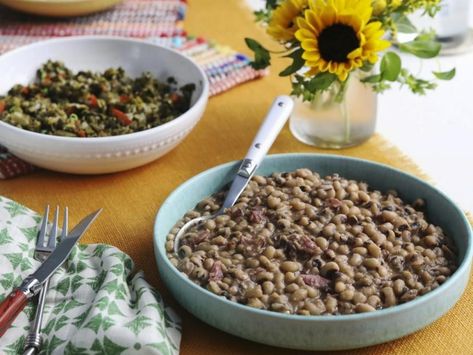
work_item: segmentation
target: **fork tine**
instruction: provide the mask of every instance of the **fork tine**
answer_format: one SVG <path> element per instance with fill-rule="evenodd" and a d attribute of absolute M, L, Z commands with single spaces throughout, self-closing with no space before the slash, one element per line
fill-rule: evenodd
<path fill-rule="evenodd" d="M 55 212 L 55 214 L 48 241 L 48 248 L 54 248 L 56 243 L 56 240 L 58 232 L 58 228 L 59 210 L 59 206 L 57 206 Z"/>
<path fill-rule="evenodd" d="M 38 237 L 36 245 L 40 247 L 44 247 L 45 242 L 46 228 L 47 230 L 48 220 L 49 210 L 50 206 L 48 204 L 45 209 L 45 210 L 40 228 L 40 230 L 38 234 Z"/>
<path fill-rule="evenodd" d="M 65 207 L 64 212 L 63 226 L 62 229 L 61 240 L 62 240 L 67 237 L 68 231 L 68 207 Z"/>

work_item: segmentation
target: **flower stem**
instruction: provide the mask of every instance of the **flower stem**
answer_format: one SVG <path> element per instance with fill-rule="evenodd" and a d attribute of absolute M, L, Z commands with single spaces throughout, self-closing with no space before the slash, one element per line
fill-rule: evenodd
<path fill-rule="evenodd" d="M 350 113 L 347 107 L 347 101 L 345 97 L 341 103 L 341 111 L 344 121 L 344 143 L 347 144 L 350 142 L 350 138 L 351 134 L 350 135 L 351 127 Z"/>

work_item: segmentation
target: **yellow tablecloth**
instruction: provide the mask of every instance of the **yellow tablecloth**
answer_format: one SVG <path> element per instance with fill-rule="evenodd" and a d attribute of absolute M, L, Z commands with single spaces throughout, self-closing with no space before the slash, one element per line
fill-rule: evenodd
<path fill-rule="evenodd" d="M 149 165 L 126 172 L 100 176 L 75 176 L 43 171 L 8 181 L 0 182 L 0 194 L 9 197 L 38 211 L 42 211 L 46 203 L 70 206 L 71 224 L 92 210 L 103 206 L 103 213 L 84 238 L 83 243 L 101 242 L 114 245 L 126 252 L 135 260 L 137 268 L 143 269 L 150 283 L 157 286 L 167 302 L 174 306 L 183 317 L 182 354 L 289 354 L 294 352 L 261 345 L 231 336 L 209 326 L 196 319 L 178 306 L 160 282 L 154 256 L 152 240 L 155 214 L 168 194 L 184 181 L 201 171 L 218 164 L 243 157 L 268 107 L 276 95 L 289 92 L 288 79 L 280 78 L 276 75 L 287 62 L 276 62 L 271 75 L 264 79 L 240 86 L 220 96 L 212 98 L 201 122 L 185 141 L 168 155 Z M 473 290 L 472 285 L 452 311 L 429 327 L 403 339 L 385 344 L 351 352 L 355 354 L 473 354 L 473 307 Z M 255 37 L 268 47 L 275 46 L 255 23 L 243 0 L 190 0 L 186 28 L 189 33 L 211 38 L 245 52 L 243 37 Z M 332 153 L 354 156 L 384 163 L 425 178 L 421 171 L 402 153 L 379 136 L 375 136 L 361 146 Z M 295 152 L 321 152 L 295 140 L 286 127 L 273 145 L 270 153 Z"/>

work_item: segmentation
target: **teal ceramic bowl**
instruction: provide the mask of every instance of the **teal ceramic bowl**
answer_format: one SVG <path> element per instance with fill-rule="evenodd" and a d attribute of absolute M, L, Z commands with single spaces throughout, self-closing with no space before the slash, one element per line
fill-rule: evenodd
<path fill-rule="evenodd" d="M 427 216 L 431 222 L 441 226 L 447 235 L 452 236 L 459 250 L 459 267 L 447 281 L 435 290 L 410 302 L 387 309 L 361 314 L 329 316 L 311 316 L 289 315 L 255 309 L 226 300 L 194 284 L 181 274 L 167 259 L 165 248 L 166 236 L 176 222 L 202 199 L 218 191 L 230 181 L 238 166 L 237 161 L 215 167 L 196 176 L 184 183 L 169 196 L 160 209 L 155 222 L 154 237 L 155 254 L 161 278 L 180 304 L 199 319 L 219 329 L 237 336 L 258 342 L 280 347 L 309 350 L 339 350 L 363 347 L 389 341 L 414 332 L 428 325 L 443 315 L 459 300 L 468 282 L 473 252 L 471 228 L 462 211 L 445 195 L 427 183 L 393 168 L 367 161 L 337 156 L 308 154 L 283 154 L 268 156 L 256 173 L 262 175 L 268 175 L 274 172 L 292 171 L 298 168 L 308 168 L 318 172 L 321 176 L 336 173 L 348 178 L 366 181 L 372 189 L 386 190 L 396 189 L 404 200 L 410 202 L 420 197 L 427 201 Z"/>

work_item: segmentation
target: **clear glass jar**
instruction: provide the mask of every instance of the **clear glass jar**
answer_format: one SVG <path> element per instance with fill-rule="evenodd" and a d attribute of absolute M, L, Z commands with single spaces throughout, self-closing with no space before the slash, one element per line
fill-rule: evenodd
<path fill-rule="evenodd" d="M 303 102 L 301 98 L 294 97 L 295 107 L 289 124 L 292 134 L 299 140 L 304 143 L 322 148 L 339 149 L 356 145 L 362 143 L 374 134 L 377 114 L 377 95 L 370 86 L 359 81 L 359 76 L 355 74 L 348 79 L 343 96 L 338 95 L 339 89 L 336 84 L 332 85 L 329 90 L 317 94 L 311 102 Z"/>

